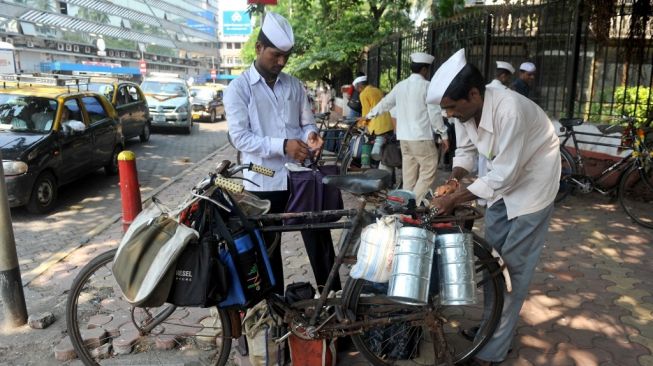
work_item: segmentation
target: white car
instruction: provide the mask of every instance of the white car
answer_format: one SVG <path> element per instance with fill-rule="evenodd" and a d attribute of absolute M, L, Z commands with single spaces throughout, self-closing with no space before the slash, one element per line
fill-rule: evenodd
<path fill-rule="evenodd" d="M 145 95 L 147 100 L 152 121 L 151 122 L 152 127 L 168 127 L 181 128 L 185 133 L 191 134 L 193 125 L 190 105 L 190 93 L 186 81 L 180 78 L 172 76 L 164 76 L 156 75 L 147 77 L 141 84 L 141 88 Z"/>

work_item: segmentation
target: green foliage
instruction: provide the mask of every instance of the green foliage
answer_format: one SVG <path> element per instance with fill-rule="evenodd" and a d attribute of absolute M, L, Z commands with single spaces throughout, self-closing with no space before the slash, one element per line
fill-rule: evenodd
<path fill-rule="evenodd" d="M 411 7 L 408 0 L 353 0 L 349 1 L 333 0 L 280 0 L 278 5 L 267 8 L 285 16 L 293 26 L 295 41 L 293 52 L 285 71 L 305 81 L 322 80 L 334 85 L 339 85 L 350 82 L 355 72 L 364 59 L 364 52 L 365 47 L 386 38 L 393 33 L 412 29 L 413 25 L 407 10 Z M 253 32 L 240 55 L 245 62 L 251 62 L 255 57 L 254 46 L 257 33 Z M 254 12 L 259 10 L 252 8 Z"/>
<path fill-rule="evenodd" d="M 653 126 L 652 117 L 653 119 L 653 94 L 651 88 L 643 86 L 626 87 L 620 86 L 615 89 L 613 93 L 602 93 L 599 97 L 599 101 L 592 104 L 590 108 L 589 118 L 595 122 L 617 124 L 622 122 L 622 117 L 635 117 L 637 127 Z"/>
<path fill-rule="evenodd" d="M 651 88 L 640 86 L 638 87 L 616 87 L 614 95 L 614 111 L 622 115 L 636 118 L 636 127 L 648 126 L 651 122 L 650 120 L 653 115 L 653 109 L 650 103 L 652 102 L 653 95 L 651 93 Z"/>

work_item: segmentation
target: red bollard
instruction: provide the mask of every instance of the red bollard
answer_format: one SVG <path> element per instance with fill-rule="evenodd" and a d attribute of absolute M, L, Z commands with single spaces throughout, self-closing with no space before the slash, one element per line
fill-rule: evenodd
<path fill-rule="evenodd" d="M 121 197 L 122 201 L 122 210 L 123 232 L 126 231 L 134 219 L 142 209 L 141 199 L 135 159 L 135 154 L 130 151 L 122 151 L 118 156 L 118 161 Z"/>

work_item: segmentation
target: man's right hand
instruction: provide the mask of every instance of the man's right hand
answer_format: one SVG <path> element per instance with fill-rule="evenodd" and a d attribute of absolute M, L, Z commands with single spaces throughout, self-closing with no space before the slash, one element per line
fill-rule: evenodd
<path fill-rule="evenodd" d="M 445 196 L 450 194 L 456 192 L 459 187 L 459 183 L 457 181 L 453 180 L 449 180 L 443 185 L 437 187 L 435 192 L 435 196 L 438 197 Z"/>
<path fill-rule="evenodd" d="M 309 151 L 309 146 L 301 140 L 295 139 L 288 139 L 286 143 L 285 150 L 285 154 L 291 158 L 297 161 L 302 162 L 309 157 L 310 152 Z"/>

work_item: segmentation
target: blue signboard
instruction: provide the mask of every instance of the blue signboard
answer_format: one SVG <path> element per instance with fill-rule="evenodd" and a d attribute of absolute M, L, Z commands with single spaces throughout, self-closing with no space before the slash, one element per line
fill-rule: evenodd
<path fill-rule="evenodd" d="M 223 35 L 228 36 L 247 36 L 252 33 L 252 28 L 249 14 L 245 10 L 241 11 L 223 11 Z"/>
<path fill-rule="evenodd" d="M 196 20 L 187 19 L 187 26 L 194 29 L 214 36 L 216 35 L 214 26 L 195 21 Z M 207 11 L 201 11 L 196 13 L 198 15 L 208 20 L 209 20 L 209 24 L 213 24 L 214 20 L 213 12 Z"/>

